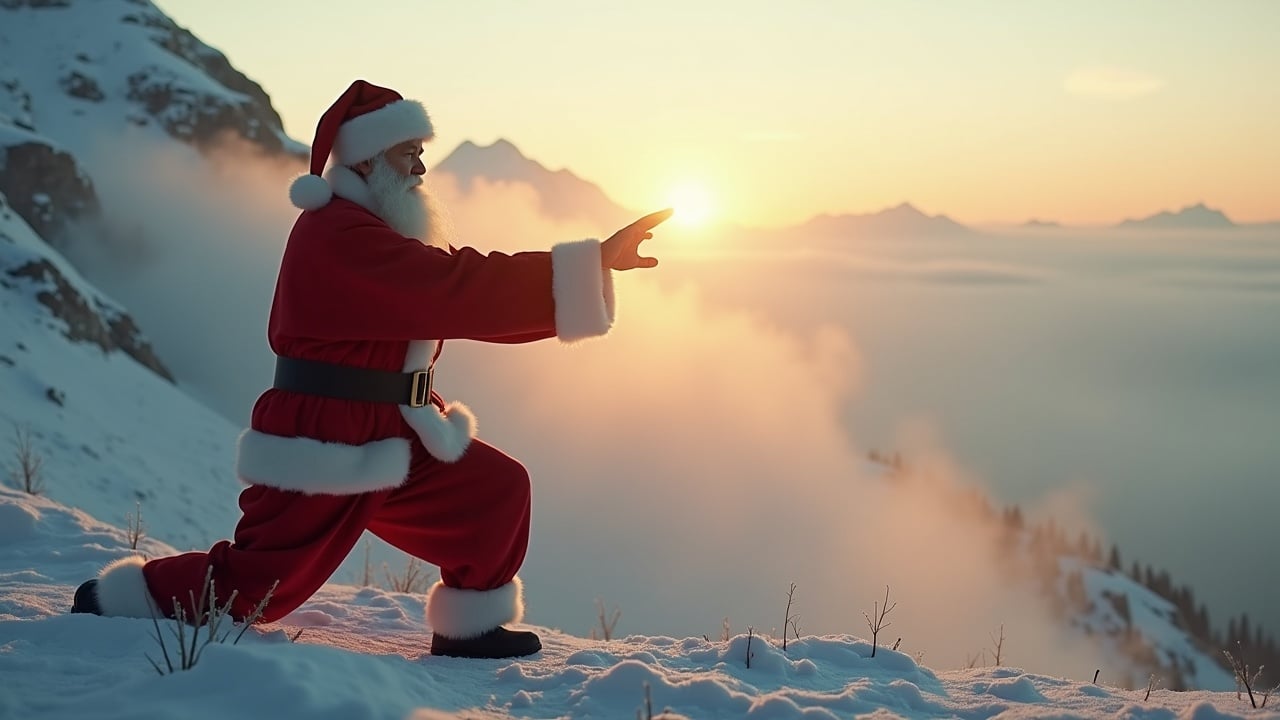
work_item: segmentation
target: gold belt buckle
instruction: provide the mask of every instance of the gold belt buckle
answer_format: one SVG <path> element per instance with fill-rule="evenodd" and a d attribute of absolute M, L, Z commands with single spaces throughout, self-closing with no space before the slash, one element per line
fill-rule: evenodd
<path fill-rule="evenodd" d="M 430 401 L 434 376 L 434 366 L 427 369 L 414 372 L 411 388 L 411 396 L 409 400 L 409 406 L 413 408 L 418 408 L 426 406 Z"/>

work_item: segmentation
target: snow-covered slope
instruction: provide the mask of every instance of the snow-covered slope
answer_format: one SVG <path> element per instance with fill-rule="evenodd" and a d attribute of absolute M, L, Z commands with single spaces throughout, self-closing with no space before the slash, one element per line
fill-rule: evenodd
<path fill-rule="evenodd" d="M 904 654 L 880 647 L 846 634 L 789 640 L 785 651 L 776 639 L 742 634 L 725 639 L 632 636 L 612 641 L 585 640 L 540 627 L 545 651 L 526 659 L 481 661 L 428 656 L 421 598 L 372 588 L 330 585 L 304 606 L 276 624 L 255 627 L 237 644 L 211 644 L 192 669 L 161 677 L 151 668 L 147 655 L 164 665 L 151 621 L 64 614 L 76 582 L 92 568 L 128 553 L 126 533 L 50 500 L 0 490 L 0 718 L 225 718 L 229 717 L 384 718 L 614 718 L 651 717 L 714 719 L 829 719 L 863 716 L 914 718 L 1146 717 L 1159 718 L 1277 718 L 1275 711 L 1253 711 L 1235 693 L 1132 691 L 1032 674 L 1010 666 L 935 673 Z M 173 551 L 158 543 L 144 543 L 140 550 L 155 554 Z M 174 641 L 165 622 L 161 633 L 173 653 Z"/>
<path fill-rule="evenodd" d="M 66 144 L 82 161 L 92 154 L 93 145 L 119 135 L 128 127 L 202 147 L 219 141 L 229 132 L 269 153 L 305 153 L 307 149 L 288 138 L 263 89 L 234 69 L 223 55 L 175 24 L 148 0 L 61 0 L 54 2 L 8 1 L 0 4 L 0 122 L 7 121 Z"/>
<path fill-rule="evenodd" d="M 236 428 L 189 397 L 158 372 L 130 354 L 149 358 L 149 349 L 124 311 L 86 282 L 62 257 L 42 240 L 0 197 L 0 466 L 6 479 L 16 469 L 19 433 L 25 435 L 41 461 L 44 492 L 70 506 L 85 508 L 120 525 L 139 505 L 149 532 L 180 548 L 202 548 L 228 531 L 236 517 L 234 499 L 239 485 L 231 473 Z"/>
<path fill-rule="evenodd" d="M 1232 675 L 1219 663 L 1217 650 L 1202 648 L 1180 624 L 1176 607 L 1169 601 L 1137 583 L 1123 573 L 1085 563 L 1076 558 L 1062 558 L 1064 578 L 1078 571 L 1083 582 L 1085 602 L 1072 616 L 1071 623 L 1085 633 L 1106 644 L 1110 652 L 1130 656 L 1136 673 L 1146 672 L 1162 676 L 1166 685 L 1196 688 L 1228 689 L 1236 685 Z M 1138 675 L 1131 684 L 1141 684 L 1145 675 Z"/>

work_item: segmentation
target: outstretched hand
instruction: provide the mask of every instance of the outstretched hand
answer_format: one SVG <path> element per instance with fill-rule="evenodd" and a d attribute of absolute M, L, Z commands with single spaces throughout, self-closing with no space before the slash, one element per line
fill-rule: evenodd
<path fill-rule="evenodd" d="M 673 210 L 669 208 L 646 215 L 618 231 L 601 244 L 601 263 L 604 268 L 622 271 L 637 268 L 653 268 L 659 263 L 656 258 L 639 255 L 638 248 L 642 241 L 653 237 L 652 229 L 673 215 Z"/>

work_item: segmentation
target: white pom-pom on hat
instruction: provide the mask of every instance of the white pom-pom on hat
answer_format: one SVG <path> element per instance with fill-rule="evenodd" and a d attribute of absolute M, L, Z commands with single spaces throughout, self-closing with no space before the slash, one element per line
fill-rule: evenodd
<path fill-rule="evenodd" d="M 308 173 L 295 178 L 289 187 L 289 197 L 292 204 L 296 207 L 303 210 L 317 210 L 328 204 L 333 195 L 331 186 L 323 177 Z"/>

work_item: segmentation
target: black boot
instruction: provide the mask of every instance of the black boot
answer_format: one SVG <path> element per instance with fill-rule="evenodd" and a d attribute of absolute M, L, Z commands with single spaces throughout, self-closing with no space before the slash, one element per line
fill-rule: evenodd
<path fill-rule="evenodd" d="M 433 634 L 431 649 L 431 655 L 473 658 L 503 658 L 527 656 L 541 651 L 540 638 L 533 632 L 507 630 L 502 627 L 498 627 L 479 636 L 465 639 L 443 637 L 437 633 Z"/>
<path fill-rule="evenodd" d="M 98 583 L 98 579 L 91 579 L 82 584 L 75 592 L 71 613 L 89 613 L 100 616 L 102 612 L 98 602 L 96 588 Z"/>

